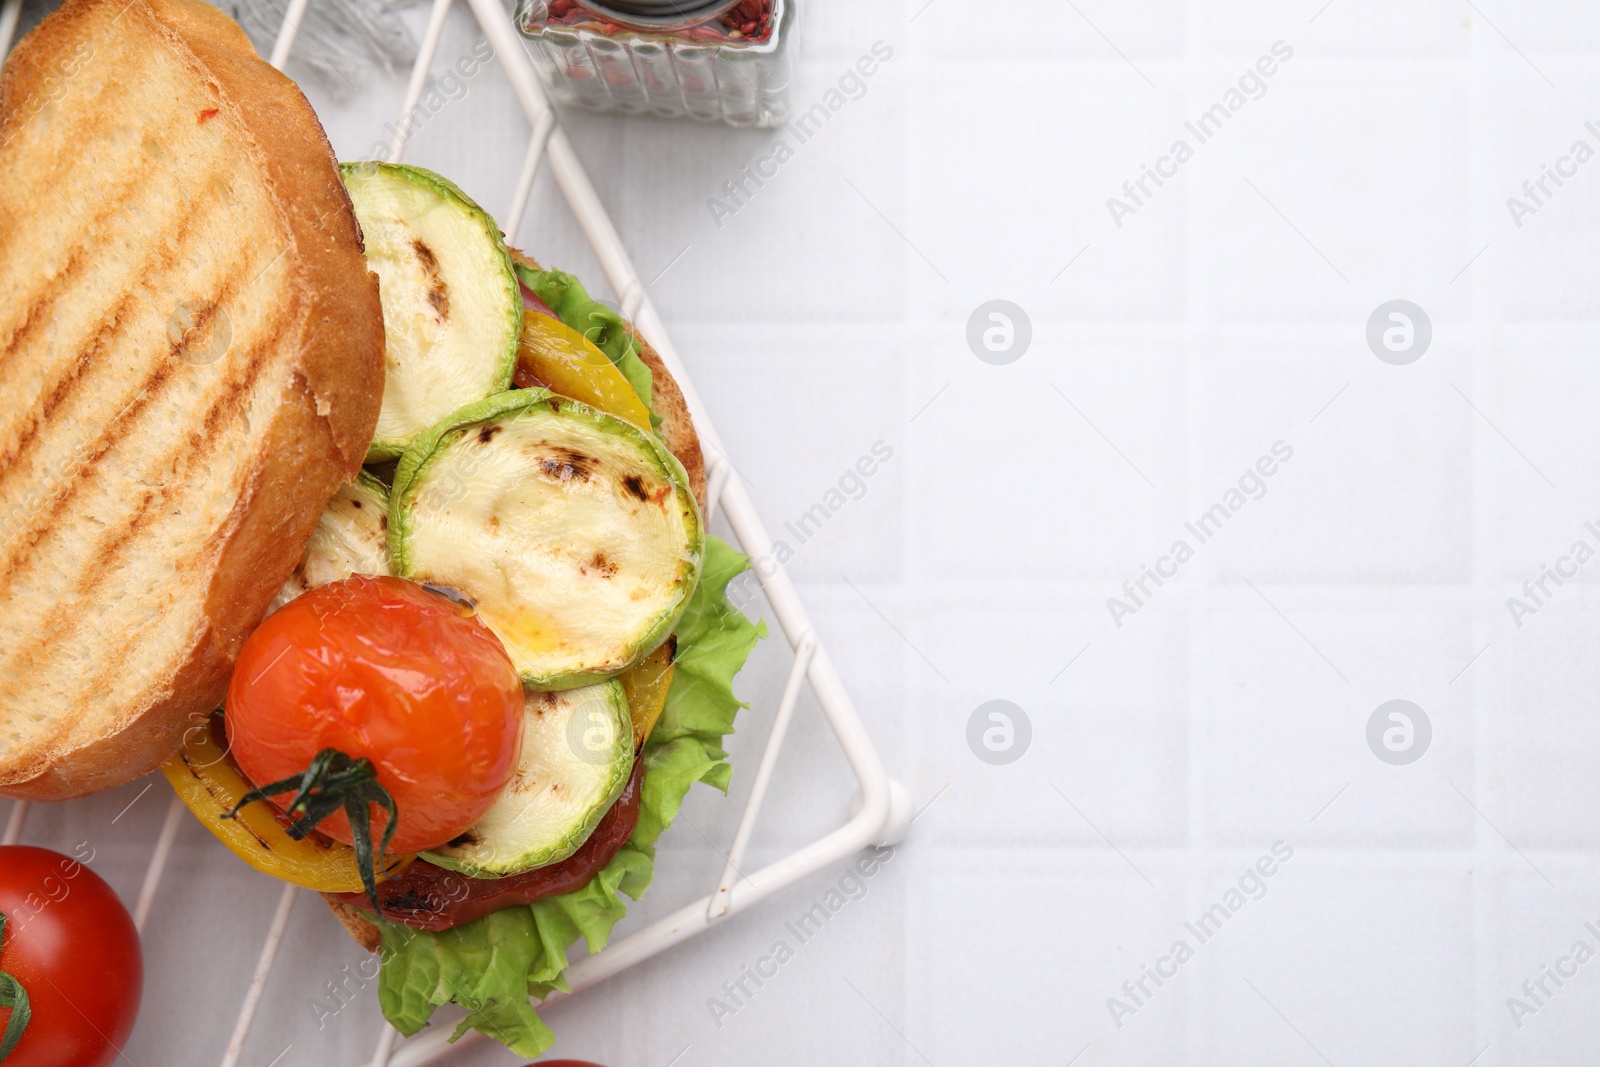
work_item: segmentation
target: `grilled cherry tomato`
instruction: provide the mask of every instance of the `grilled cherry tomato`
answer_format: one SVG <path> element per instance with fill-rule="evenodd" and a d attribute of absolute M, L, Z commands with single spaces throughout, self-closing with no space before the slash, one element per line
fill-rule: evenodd
<path fill-rule="evenodd" d="M 176 793 L 202 824 L 247 864 L 284 881 L 321 892 L 351 892 L 361 890 L 363 882 L 354 849 L 316 833 L 304 838 L 291 837 L 282 814 L 272 805 L 258 804 L 243 808 L 234 819 L 227 815 L 252 788 L 222 743 L 223 729 L 219 716 L 187 732 L 182 749 L 161 766 Z M 379 880 L 398 872 L 415 857 L 390 855 L 377 871 Z"/>
<path fill-rule="evenodd" d="M 389 831 L 388 801 L 396 808 L 390 851 L 407 854 L 442 845 L 472 827 L 495 800 L 518 765 L 524 705 L 518 673 L 498 639 L 462 606 L 417 584 L 395 578 L 357 576 L 309 591 L 267 618 L 245 643 L 230 682 L 224 719 L 232 753 L 245 775 L 270 797 L 295 796 L 284 808 L 305 831 L 308 823 L 370 855 L 372 842 L 351 831 L 372 816 L 371 835 Z"/>
<path fill-rule="evenodd" d="M 0 1058 L 7 1067 L 106 1067 L 118 1060 L 134 1026 L 142 993 L 143 967 L 138 934 L 126 909 L 110 886 L 76 859 L 44 849 L 26 846 L 0 846 L 0 1021 Z M 14 1049 L 6 1050 L 19 1014 L 27 1016 Z"/>

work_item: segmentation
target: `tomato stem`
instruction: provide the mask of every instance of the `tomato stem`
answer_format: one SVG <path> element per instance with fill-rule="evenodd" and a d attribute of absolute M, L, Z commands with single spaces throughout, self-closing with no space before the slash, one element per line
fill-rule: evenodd
<path fill-rule="evenodd" d="M 295 794 L 285 811 L 293 820 L 287 830 L 289 836 L 297 840 L 304 839 L 316 826 L 341 809 L 345 811 L 349 822 L 360 875 L 368 898 L 377 909 L 375 858 L 372 840 L 370 805 L 375 804 L 387 811 L 388 819 L 376 854 L 381 856 L 388 848 L 398 822 L 397 807 L 391 795 L 376 779 L 376 770 L 370 758 L 355 759 L 332 747 L 318 752 L 305 772 L 257 788 L 246 794 L 223 818 L 234 818 L 243 807 L 258 800 L 266 800 L 293 789 Z"/>
<path fill-rule="evenodd" d="M 0 1032 L 0 1063 L 7 1059 L 22 1037 L 31 1019 L 31 1010 L 26 990 L 15 977 L 0 970 L 0 1009 L 11 1008 L 11 1016 L 3 1032 Z M 0 949 L 3 949 L 7 917 L 0 911 Z"/>

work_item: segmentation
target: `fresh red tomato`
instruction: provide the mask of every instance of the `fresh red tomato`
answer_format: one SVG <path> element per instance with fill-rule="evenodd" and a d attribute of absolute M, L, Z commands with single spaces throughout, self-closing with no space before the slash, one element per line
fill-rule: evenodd
<path fill-rule="evenodd" d="M 121 1051 L 133 1029 L 142 993 L 143 969 L 139 938 L 129 914 L 113 890 L 102 879 L 77 860 L 49 850 L 26 846 L 0 846 L 0 912 L 6 919 L 0 951 L 0 972 L 11 976 L 26 992 L 32 1016 L 19 1042 L 5 1061 L 5 1067 L 106 1067 L 121 1058 Z M 0 1007 L 0 1034 L 5 1030 L 12 1012 Z"/>
<path fill-rule="evenodd" d="M 260 787 L 304 772 L 320 752 L 331 748 L 355 760 L 371 760 L 377 782 L 392 797 L 398 812 L 390 853 L 411 853 L 442 845 L 471 828 L 500 794 L 518 763 L 524 707 L 519 675 L 497 637 L 457 603 L 407 580 L 359 576 L 311 590 L 267 618 L 244 644 L 229 687 L 224 718 L 232 752 L 245 776 Z M 337 839 L 354 843 L 347 816 L 339 810 L 317 828 Z M 389 817 L 372 808 L 372 840 L 378 841 Z"/>

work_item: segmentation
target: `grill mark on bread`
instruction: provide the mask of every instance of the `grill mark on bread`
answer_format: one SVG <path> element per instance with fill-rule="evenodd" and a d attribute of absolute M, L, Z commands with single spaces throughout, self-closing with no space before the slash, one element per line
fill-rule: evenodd
<path fill-rule="evenodd" d="M 158 469 L 173 471 L 177 476 L 180 464 L 191 469 L 209 458 L 221 436 L 213 431 L 225 415 L 240 408 L 242 399 L 254 389 L 276 348 L 284 316 L 281 312 L 262 332 L 262 338 L 253 346 L 241 372 L 216 394 L 203 420 L 208 432 L 195 443 L 192 437 L 167 453 Z M 94 593 L 113 573 L 124 551 L 151 517 L 151 506 L 158 500 L 164 504 L 172 495 L 165 486 L 143 492 L 138 506 L 122 526 L 97 543 L 87 561 L 78 572 L 72 592 L 77 599 Z M 35 628 L 33 641 L 1 662 L 11 662 L 63 637 L 81 615 L 81 609 L 71 602 L 59 605 Z M 90 685 L 90 691 L 103 691 L 125 672 L 116 657 Z M 0 576 L 0 589 L 8 588 L 15 571 Z M 186 485 L 181 475 L 174 480 L 179 487 Z M 138 405 L 141 409 L 149 404 L 141 397 Z M 74 488 L 87 479 L 74 479 Z M 57 508 L 65 508 L 65 498 Z"/>
<path fill-rule="evenodd" d="M 75 273 L 82 265 L 89 251 L 86 244 L 80 243 L 69 255 L 66 262 L 58 273 L 47 281 L 45 287 L 29 301 L 21 322 L 6 340 L 4 348 L 0 350 L 0 355 L 9 360 L 19 349 L 22 342 L 47 320 L 47 311 L 52 310 L 61 297 L 72 291 L 70 286 L 62 283 L 72 280 Z M 103 216 L 94 221 L 97 226 L 106 221 Z M 4 250 L 0 248 L 0 255 L 4 255 Z"/>
<path fill-rule="evenodd" d="M 33 301 L 28 306 L 22 320 L 6 339 L 6 343 L 0 350 L 0 358 L 9 359 L 14 353 L 20 343 L 19 339 L 27 336 L 39 323 L 43 317 L 44 304 L 40 301 Z"/>
<path fill-rule="evenodd" d="M 34 518 L 20 534 L 8 534 L 0 548 L 5 554 L 0 559 L 0 591 L 9 590 L 15 577 L 18 560 L 57 524 L 63 512 L 92 473 L 94 465 L 122 440 L 137 432 L 136 418 L 160 396 L 178 368 L 175 358 L 182 345 L 169 343 L 165 357 L 159 361 L 130 401 L 105 425 L 68 471 L 60 476 L 61 485 L 48 510 Z M 259 369 L 261 346 L 270 342 L 279 326 L 282 310 L 262 331 L 263 339 L 251 353 L 245 371 L 252 382 Z M 231 300 L 241 277 L 235 272 L 218 301 Z M 23 465 L 12 460 L 0 467 L 0 487 L 4 486 L 8 475 Z M 29 444 L 37 440 L 37 424 L 29 436 Z M 205 452 L 209 453 L 212 434 L 208 433 Z M 19 454 L 32 449 L 18 449 Z M 191 451 L 180 447 L 178 452 Z"/>
<path fill-rule="evenodd" d="M 41 302 L 50 309 L 69 288 L 58 283 L 70 278 L 93 252 L 86 239 L 88 235 L 103 233 L 109 220 L 126 214 L 129 200 L 136 194 L 159 184 L 164 175 L 136 173 L 129 180 L 121 183 L 107 195 L 97 198 L 101 209 L 89 217 L 81 220 L 76 232 L 83 236 L 71 249 L 61 270 L 46 282 L 45 290 L 29 302 L 28 315 L 23 324 L 29 331 L 38 324 L 35 313 L 42 310 Z M 36 179 L 30 192 L 16 192 L 22 202 L 38 199 L 40 189 L 46 202 L 62 199 L 51 191 L 59 188 L 60 176 L 52 176 L 47 179 Z M 186 236 L 193 220 L 195 203 L 193 198 L 179 198 L 184 210 L 172 225 L 175 246 Z M 20 326 L 0 352 L 9 357 L 25 332 Z M 24 231 L 22 226 L 0 227 L 0 238 L 12 238 Z M 0 263 L 10 254 L 9 241 L 0 239 Z M 129 271 L 131 277 L 141 277 L 146 264 L 142 263 Z M 76 145 L 87 138 L 73 140 Z"/>
<path fill-rule="evenodd" d="M 109 574 L 112 565 L 127 545 L 145 526 L 150 516 L 152 506 L 157 500 L 165 504 L 170 494 L 166 487 L 145 490 L 141 495 L 138 506 L 122 527 L 105 540 L 96 545 L 92 556 L 88 563 L 79 573 L 76 591 L 80 594 L 91 592 L 100 585 Z M 45 629 L 54 629 L 47 623 Z"/>
<path fill-rule="evenodd" d="M 0 570 L 0 592 L 9 590 L 19 570 L 18 564 L 46 533 L 56 526 L 61 515 L 83 484 L 93 476 L 95 464 L 119 441 L 129 435 L 130 430 L 119 430 L 131 416 L 137 416 L 155 397 L 150 390 L 155 387 L 157 395 L 170 376 L 171 366 L 163 362 L 146 381 L 144 386 L 130 403 L 109 423 L 63 479 L 62 487 L 42 516 L 35 518 L 25 531 L 26 536 L 12 537 Z"/>
<path fill-rule="evenodd" d="M 0 487 L 4 486 L 9 475 L 24 468 L 23 461 L 37 439 L 39 430 L 83 382 L 94 376 L 86 373 L 97 361 L 93 359 L 116 337 L 124 323 L 124 315 L 139 302 L 138 293 L 126 292 L 100 323 L 78 356 L 54 382 L 47 382 L 41 393 L 44 403 L 26 417 L 26 426 L 13 446 L 0 456 Z M 12 359 L 22 339 L 44 321 L 59 299 L 82 283 L 75 275 L 84 258 L 86 246 L 80 245 L 69 259 L 67 266 L 53 279 L 43 294 L 31 303 L 23 325 L 13 336 L 2 357 L 7 360 Z M 155 245 L 153 254 L 137 265 L 136 276 L 148 278 L 163 268 L 170 268 L 177 260 L 192 233 L 196 212 L 189 209 L 177 221 L 170 246 Z"/>
<path fill-rule="evenodd" d="M 79 38 L 79 46 L 90 44 L 89 54 L 75 53 L 74 68 L 70 74 L 58 68 L 34 73 L 59 79 L 60 93 L 50 89 L 46 94 L 55 103 L 65 103 L 73 113 L 68 125 L 80 135 L 54 139 L 48 168 L 27 174 L 32 188 L 10 190 L 20 204 L 40 201 L 42 189 L 47 197 L 63 188 L 66 176 L 85 166 L 84 158 L 93 149 L 118 153 L 121 149 L 96 140 L 91 134 L 100 130 L 100 123 L 86 127 L 81 116 L 118 111 L 118 104 L 105 102 L 108 96 L 124 94 L 128 88 L 115 77 L 93 80 L 84 76 L 86 71 L 105 62 L 97 58 L 120 50 L 115 46 L 108 47 L 104 39 Z M 0 113 L 7 121 L 0 121 L 0 149 L 7 148 L 37 116 L 14 104 L 27 102 L 9 99 L 0 101 Z M 11 242 L 21 236 L 21 227 L 0 227 L 0 263 L 11 254 Z M 133 179 L 119 190 L 126 193 L 152 180 L 152 174 L 128 167 Z M 96 197 L 102 203 L 116 209 L 122 202 L 120 197 Z M 94 218 L 90 232 L 97 232 L 107 213 Z M 127 2 L 115 18 L 121 19 L 133 5 Z M 19 71 L 13 82 L 20 82 L 28 75 Z M 111 32 L 127 33 L 131 26 L 118 31 L 114 24 Z M 21 54 L 20 42 L 13 56 Z"/>
<path fill-rule="evenodd" d="M 19 203 L 36 203 L 42 200 L 55 199 L 60 202 L 57 191 L 61 189 L 65 176 L 84 166 L 82 157 L 94 143 L 90 137 L 66 138 L 68 151 L 53 153 L 50 169 L 42 173 L 29 174 L 30 186 L 24 189 L 13 189 L 11 194 L 17 196 Z M 0 227 L 0 262 L 5 261 L 12 253 L 12 244 L 22 233 L 22 226 Z M 123 202 L 123 197 L 101 197 L 101 203 L 109 206 L 109 210 L 95 217 L 90 225 L 97 229 Z M 143 182 L 136 180 L 123 183 L 119 190 L 126 194 L 138 188 Z M 0 148 L 6 147 L 7 137 L 0 131 Z"/>
<path fill-rule="evenodd" d="M 94 465 L 120 441 L 132 434 L 133 427 L 123 429 L 130 416 L 136 416 L 155 399 L 171 376 L 171 364 L 163 363 L 150 375 L 134 398 L 104 429 L 61 477 L 61 486 L 47 510 L 28 525 L 22 535 L 9 537 L 3 564 L 0 568 L 0 591 L 9 590 L 16 573 L 19 559 L 56 525 L 66 507 L 93 473 Z"/>
<path fill-rule="evenodd" d="M 82 381 L 86 365 L 115 338 L 127 311 L 139 302 L 138 292 L 127 292 L 102 320 L 72 368 L 49 387 L 50 395 L 41 416 L 34 416 L 29 428 L 13 449 L 0 457 L 0 486 L 11 472 L 21 467 L 19 461 L 27 451 L 24 445 L 36 435 L 41 422 L 48 419 Z M 136 266 L 137 276 L 159 280 L 157 272 L 171 269 L 180 259 L 193 232 L 197 211 L 189 210 L 176 221 L 170 245 L 154 247 L 152 254 Z M 61 294 L 72 288 L 64 282 L 73 280 L 65 271 L 52 281 L 57 291 L 47 303 L 51 308 Z M 213 307 L 231 298 L 237 281 L 236 273 L 222 294 L 212 303 Z M 182 348 L 181 344 L 170 347 L 166 358 L 171 361 Z M 241 264 L 241 271 L 249 268 Z"/>
<path fill-rule="evenodd" d="M 68 366 L 66 372 L 57 379 L 46 397 L 41 389 L 43 402 L 36 413 L 30 413 L 11 448 L 0 456 L 0 485 L 12 473 L 22 469 L 21 461 L 37 443 L 39 431 L 74 390 L 98 355 L 122 325 L 122 317 L 136 299 L 130 294 L 123 297 L 102 323 L 89 343 Z"/>

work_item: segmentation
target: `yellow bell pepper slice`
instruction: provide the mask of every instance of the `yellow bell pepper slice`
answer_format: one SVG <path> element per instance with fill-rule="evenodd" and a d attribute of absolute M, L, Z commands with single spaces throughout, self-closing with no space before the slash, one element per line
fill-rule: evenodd
<path fill-rule="evenodd" d="M 218 720 L 214 719 L 190 731 L 180 752 L 165 762 L 161 769 L 179 797 L 207 829 L 250 866 L 279 879 L 312 890 L 335 893 L 364 891 L 353 848 L 315 834 L 301 841 L 292 838 L 270 804 L 261 801 L 244 807 L 235 819 L 222 818 L 253 787 L 229 757 Z M 379 882 L 397 873 L 412 861 L 413 856 L 391 857 L 378 873 Z"/>
<path fill-rule="evenodd" d="M 620 676 L 627 698 L 634 730 L 636 751 L 643 745 L 663 712 L 675 670 L 673 659 L 675 639 L 671 639 Z"/>
<path fill-rule="evenodd" d="M 518 355 L 518 365 L 515 384 L 521 387 L 538 385 L 624 419 L 643 429 L 650 430 L 649 411 L 625 377 L 604 353 L 581 334 L 549 315 L 530 312 L 526 315 Z"/>

